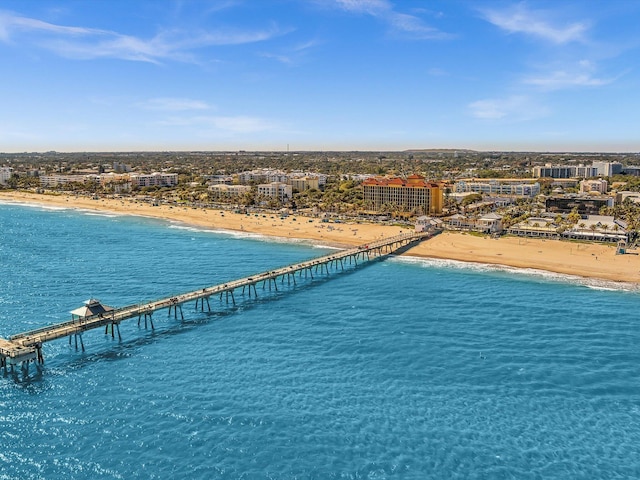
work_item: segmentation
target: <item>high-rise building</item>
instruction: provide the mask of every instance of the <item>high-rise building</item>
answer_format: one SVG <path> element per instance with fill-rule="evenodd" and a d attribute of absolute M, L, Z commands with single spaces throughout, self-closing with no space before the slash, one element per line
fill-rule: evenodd
<path fill-rule="evenodd" d="M 534 178 L 586 178 L 598 176 L 598 169 L 592 166 L 578 165 L 554 165 L 548 164 L 544 166 L 534 166 L 532 172 Z"/>
<path fill-rule="evenodd" d="M 594 161 L 592 165 L 597 171 L 597 175 L 600 176 L 610 177 L 617 174 L 621 173 L 623 169 L 623 165 L 618 162 L 599 162 L 601 161 L 596 162 Z"/>
<path fill-rule="evenodd" d="M 443 189 L 440 184 L 426 181 L 424 177 L 417 175 L 411 175 L 405 179 L 399 178 L 376 177 L 365 180 L 363 184 L 365 205 L 376 211 L 382 211 L 386 209 L 395 210 L 403 212 L 414 212 L 420 214 L 427 214 L 436 215 L 442 213 L 443 203 Z"/>

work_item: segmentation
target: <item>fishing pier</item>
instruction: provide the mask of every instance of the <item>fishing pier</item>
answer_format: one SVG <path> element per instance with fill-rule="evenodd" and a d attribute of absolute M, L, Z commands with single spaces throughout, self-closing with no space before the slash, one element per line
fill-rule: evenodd
<path fill-rule="evenodd" d="M 6 339 L 0 338 L 0 369 L 13 371 L 18 365 L 26 376 L 30 364 L 34 362 L 38 366 L 44 364 L 43 343 L 67 337 L 70 345 L 75 341 L 75 348 L 84 350 L 83 333 L 95 329 L 105 327 L 105 334 L 121 339 L 119 325 L 123 321 L 137 317 L 139 326 L 143 320 L 146 328 L 148 324 L 154 329 L 153 313 L 167 308 L 169 316 L 184 319 L 182 307 L 185 303 L 195 302 L 195 309 L 211 311 L 209 297 L 216 296 L 230 304 L 236 305 L 236 294 L 258 297 L 256 285 L 261 284 L 263 289 L 278 290 L 278 282 L 296 285 L 296 277 L 300 280 L 322 274 L 328 275 L 331 271 L 340 272 L 366 262 L 408 249 L 432 234 L 427 232 L 404 234 L 389 238 L 379 240 L 354 248 L 343 250 L 309 260 L 212 286 L 145 303 L 131 305 L 119 308 L 104 307 L 95 300 L 88 300 L 85 309 L 74 310 L 71 320 L 16 334 Z"/>

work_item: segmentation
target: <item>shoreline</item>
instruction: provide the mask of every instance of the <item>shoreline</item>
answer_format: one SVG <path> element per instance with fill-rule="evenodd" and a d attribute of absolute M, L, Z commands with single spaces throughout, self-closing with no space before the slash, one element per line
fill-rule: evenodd
<path fill-rule="evenodd" d="M 152 206 L 131 198 L 109 199 L 101 198 L 97 200 L 82 196 L 40 194 L 16 191 L 0 191 L 0 202 L 93 211 L 153 218 L 214 231 L 236 232 L 290 240 L 313 241 L 330 247 L 343 248 L 364 244 L 380 238 L 389 237 L 408 231 L 408 228 L 362 223 L 321 223 L 319 219 L 295 215 L 282 219 L 276 214 L 242 214 L 225 211 L 182 206 Z M 496 239 L 459 232 L 444 232 L 410 249 L 403 255 L 428 259 L 451 260 L 468 263 L 538 270 L 577 277 L 634 284 L 640 282 L 640 254 L 615 255 L 616 246 L 596 243 L 580 243 L 570 241 L 513 237 L 503 237 Z"/>

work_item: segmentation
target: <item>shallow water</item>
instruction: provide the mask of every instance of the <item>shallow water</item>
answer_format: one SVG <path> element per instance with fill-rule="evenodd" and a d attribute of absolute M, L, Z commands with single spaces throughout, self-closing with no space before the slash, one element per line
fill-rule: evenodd
<path fill-rule="evenodd" d="M 155 331 L 130 321 L 121 324 L 122 342 L 97 329 L 84 335 L 86 353 L 78 352 L 64 339 L 44 345 L 45 370 L 28 378 L 0 376 L 0 478 L 105 478 L 354 479 L 365 478 L 636 478 L 640 476 L 640 350 L 640 335 L 636 319 L 640 298 L 631 286 L 585 283 L 573 278 L 451 262 L 393 258 L 340 274 L 334 273 L 272 292 L 258 288 L 258 300 L 240 297 L 237 308 L 212 299 L 212 313 L 197 312 L 187 303 L 182 321 L 161 312 L 154 314 Z M 321 255 L 327 250 L 302 243 L 287 243 L 208 232 L 153 220 L 0 204 L 0 333 L 2 337 L 69 318 L 68 312 L 93 296 L 114 307 L 169 296 Z"/>

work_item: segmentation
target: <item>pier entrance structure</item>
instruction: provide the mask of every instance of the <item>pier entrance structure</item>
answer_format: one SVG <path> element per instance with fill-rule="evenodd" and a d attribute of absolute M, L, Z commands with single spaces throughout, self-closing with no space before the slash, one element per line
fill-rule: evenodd
<path fill-rule="evenodd" d="M 330 268 L 339 271 L 344 271 L 346 266 L 357 266 L 359 262 L 364 262 L 380 258 L 406 249 L 432 235 L 428 232 L 419 232 L 399 235 L 394 237 L 378 240 L 362 246 L 333 253 L 305 261 L 220 284 L 142 304 L 136 304 L 118 308 L 106 307 L 94 298 L 86 301 L 84 306 L 73 311 L 71 320 L 10 336 L 7 340 L 0 338 L 0 368 L 6 373 L 8 368 L 13 371 L 17 365 L 27 374 L 31 362 L 41 366 L 44 362 L 42 347 L 44 343 L 69 336 L 69 343 L 75 342 L 75 347 L 84 349 L 82 334 L 86 331 L 102 327 L 115 338 L 116 333 L 120 337 L 119 325 L 122 321 L 138 317 L 138 326 L 144 317 L 145 328 L 148 321 L 154 329 L 152 315 L 156 310 L 168 309 L 168 314 L 183 318 L 182 305 L 188 302 L 195 302 L 195 307 L 204 311 L 204 304 L 211 311 L 209 300 L 211 296 L 218 295 L 228 303 L 236 303 L 234 292 L 257 296 L 256 285 L 262 283 L 263 288 L 278 289 L 277 280 L 295 285 L 296 278 L 311 277 L 315 274 L 329 273 Z"/>

